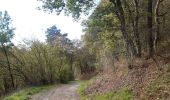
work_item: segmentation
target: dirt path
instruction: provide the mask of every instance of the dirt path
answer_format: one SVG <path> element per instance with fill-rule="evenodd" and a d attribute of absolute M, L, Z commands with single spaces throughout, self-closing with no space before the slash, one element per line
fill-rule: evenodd
<path fill-rule="evenodd" d="M 79 85 L 78 83 L 73 83 L 69 84 L 66 84 L 62 85 L 59 87 L 57 87 L 48 91 L 40 93 L 37 94 L 32 96 L 31 100 L 80 100 L 80 99 L 76 91 L 78 89 Z"/>

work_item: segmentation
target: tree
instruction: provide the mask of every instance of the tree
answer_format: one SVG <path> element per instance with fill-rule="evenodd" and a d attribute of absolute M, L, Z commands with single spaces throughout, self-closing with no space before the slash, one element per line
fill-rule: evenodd
<path fill-rule="evenodd" d="M 168 6 L 166 10 L 162 7 L 163 10 L 160 10 L 163 4 L 165 9 L 165 5 L 168 5 L 169 2 L 166 0 L 156 0 L 154 1 L 150 0 L 144 1 L 146 0 L 105 0 L 105 2 L 108 1 L 114 6 L 114 9 L 112 10 L 115 14 L 120 23 L 120 30 L 121 32 L 126 45 L 127 52 L 131 53 L 135 58 L 136 56 L 140 57 L 143 50 L 147 48 L 148 52 L 148 55 L 153 55 L 155 52 L 156 45 L 158 40 L 161 36 L 157 36 L 160 34 L 160 24 L 164 22 L 165 23 L 165 14 L 167 13 L 168 8 Z M 43 2 L 43 4 L 42 8 L 45 10 L 51 11 L 51 12 L 55 11 L 57 12 L 66 11 L 68 15 L 72 13 L 73 18 L 79 18 L 80 14 L 90 12 L 90 8 L 94 7 L 96 2 L 95 0 L 67 0 L 65 3 L 64 0 L 57 0 L 53 1 L 49 0 L 38 0 Z M 145 40 L 146 43 L 143 47 L 142 42 Z M 149 20 L 145 21 L 146 17 Z M 155 23 L 154 24 L 153 19 L 155 19 Z M 163 22 L 161 22 L 163 18 L 164 18 Z M 144 34 L 147 32 L 149 34 Z M 146 41 L 144 38 L 148 39 Z M 149 47 L 144 47 L 147 45 Z M 161 13 L 163 12 L 167 12 L 165 13 Z M 157 30 L 157 32 L 154 31 Z M 166 2 L 167 4 L 164 3 Z M 102 16 L 102 11 L 101 14 Z M 156 29 L 155 27 L 156 24 Z"/>
<path fill-rule="evenodd" d="M 43 4 L 41 8 L 45 10 L 45 11 L 52 12 L 56 12 L 58 14 L 62 13 L 60 12 L 64 10 L 67 15 L 70 15 L 71 12 L 72 17 L 76 19 L 78 19 L 82 13 L 83 13 L 87 15 L 92 8 L 93 6 L 94 8 L 95 4 L 94 0 L 65 0 L 67 1 L 63 0 L 52 0 L 54 1 L 48 0 L 37 0 L 43 2 Z"/>
<path fill-rule="evenodd" d="M 51 26 L 50 28 L 47 28 L 46 33 L 47 41 L 46 39 L 47 43 L 52 44 L 54 44 L 55 40 L 57 36 L 61 36 L 60 30 L 58 29 L 57 28 L 55 25 Z"/>
<path fill-rule="evenodd" d="M 6 58 L 7 66 L 8 71 L 11 81 L 12 88 L 16 88 L 15 87 L 14 79 L 11 66 L 9 59 L 9 54 L 8 52 L 10 48 L 11 48 L 13 44 L 12 45 L 11 39 L 13 38 L 14 32 L 13 34 L 14 29 L 11 25 L 11 21 L 12 23 L 10 16 L 9 16 L 7 11 L 3 12 L 5 13 L 1 12 L 0 13 L 0 41 L 1 45 L 0 47 L 2 51 Z"/>
<path fill-rule="evenodd" d="M 52 27 L 48 28 L 47 29 L 46 33 L 47 39 L 47 43 L 53 47 L 53 46 L 57 46 L 64 51 L 61 53 L 66 56 L 66 60 L 68 64 L 70 67 L 71 73 L 74 74 L 73 66 L 74 58 L 73 60 L 74 56 L 73 58 L 74 54 L 74 48 L 73 44 L 71 40 L 67 38 L 67 33 L 61 33 L 59 29 L 57 29 L 57 28 L 54 24 Z"/>
<path fill-rule="evenodd" d="M 59 44 L 61 46 L 66 49 L 68 47 L 70 46 L 67 46 L 71 44 L 69 39 L 67 37 L 67 33 L 61 33 L 60 30 L 61 29 L 59 29 L 54 25 L 52 26 L 48 28 L 47 27 L 46 34 L 47 40 L 46 40 L 48 44 L 53 45 Z"/>
<path fill-rule="evenodd" d="M 147 15 L 148 13 L 147 17 L 148 15 L 147 21 L 148 19 L 148 25 L 147 23 L 148 29 L 149 38 L 148 36 L 149 49 L 149 55 L 152 56 L 153 56 L 153 55 L 155 51 L 154 50 L 153 37 L 153 11 L 152 13 L 153 9 L 153 0 L 148 0 L 148 11 Z"/>
<path fill-rule="evenodd" d="M 113 68 L 114 70 L 113 63 L 113 59 L 117 56 L 121 54 L 124 49 L 124 47 L 120 41 L 122 41 L 121 36 L 122 38 L 122 36 L 119 29 L 120 29 L 119 26 L 120 25 L 119 20 L 115 17 L 114 10 L 114 6 L 110 2 L 106 0 L 102 0 L 98 6 L 88 19 L 89 20 L 84 21 L 83 24 L 85 34 L 83 37 L 84 48 L 86 48 L 85 52 L 86 51 L 87 51 L 95 57 L 95 62 L 96 68 L 101 69 L 107 71 Z"/>

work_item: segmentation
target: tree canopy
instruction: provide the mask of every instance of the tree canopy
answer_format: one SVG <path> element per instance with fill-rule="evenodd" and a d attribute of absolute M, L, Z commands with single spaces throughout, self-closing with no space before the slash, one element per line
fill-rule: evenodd
<path fill-rule="evenodd" d="M 87 14 L 89 13 L 89 9 L 90 11 L 95 5 L 95 1 L 93 0 L 39 0 L 37 1 L 41 1 L 43 4 L 41 8 L 45 10 L 45 11 L 52 12 L 56 12 L 58 14 L 62 13 L 60 12 L 64 10 L 67 15 L 70 15 L 71 14 L 73 18 L 77 19 L 78 18 L 79 18 L 82 13 Z"/>
<path fill-rule="evenodd" d="M 5 46 L 10 45 L 11 45 L 11 39 L 12 39 L 14 35 L 13 30 L 14 32 L 14 28 L 12 26 L 12 21 L 7 11 L 3 12 L 0 11 L 0 38 L 1 46 L 5 44 L 7 45 Z"/>

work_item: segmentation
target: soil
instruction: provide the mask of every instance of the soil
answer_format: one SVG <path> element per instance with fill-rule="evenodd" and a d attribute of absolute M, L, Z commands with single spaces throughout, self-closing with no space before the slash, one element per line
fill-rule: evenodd
<path fill-rule="evenodd" d="M 73 83 L 69 84 L 64 84 L 59 87 L 57 87 L 48 91 L 47 91 L 33 95 L 31 98 L 31 100 L 80 100 L 80 98 L 78 94 L 77 95 L 77 90 L 80 84 L 76 83 Z"/>

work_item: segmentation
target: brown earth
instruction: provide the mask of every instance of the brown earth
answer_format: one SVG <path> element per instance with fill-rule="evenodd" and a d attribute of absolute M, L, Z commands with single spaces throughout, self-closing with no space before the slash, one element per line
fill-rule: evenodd
<path fill-rule="evenodd" d="M 59 87 L 57 87 L 48 91 L 47 91 L 33 95 L 31 98 L 31 100 L 80 100 L 80 98 L 76 91 L 77 91 L 78 88 L 80 84 L 78 83 L 73 83 L 69 84 L 64 84 Z"/>
<path fill-rule="evenodd" d="M 135 59 L 133 63 L 133 68 L 129 69 L 128 68 L 126 63 L 122 62 L 116 62 L 115 65 L 116 67 L 114 72 L 102 72 L 96 76 L 95 80 L 92 80 L 87 88 L 85 89 L 84 94 L 85 95 L 87 96 L 93 93 L 94 94 L 102 94 L 109 91 L 116 92 L 119 88 L 124 87 L 129 87 L 133 90 L 134 94 L 134 99 L 137 100 L 143 100 L 140 98 L 143 98 L 145 90 L 148 86 L 158 78 L 159 78 L 162 73 L 164 73 L 164 65 L 168 62 L 170 62 L 169 57 L 163 58 L 158 56 L 154 58 L 156 59 L 147 59 L 143 58 Z"/>

